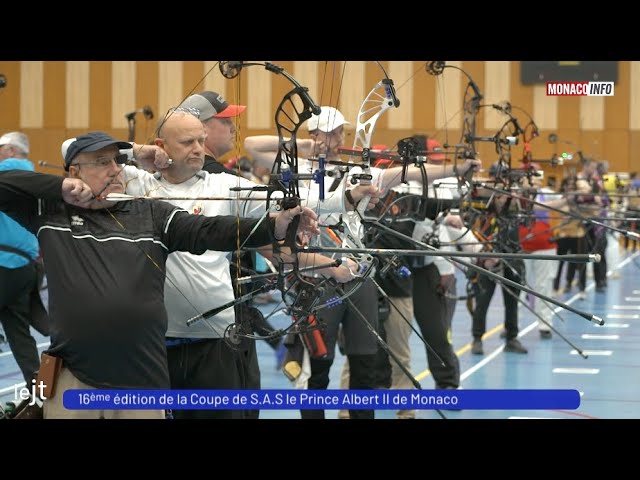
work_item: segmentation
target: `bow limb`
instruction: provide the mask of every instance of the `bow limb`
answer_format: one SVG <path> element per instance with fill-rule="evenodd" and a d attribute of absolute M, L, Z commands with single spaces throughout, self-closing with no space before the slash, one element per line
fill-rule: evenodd
<path fill-rule="evenodd" d="M 353 175 L 346 175 L 342 181 L 342 187 L 346 189 L 347 176 L 359 180 L 360 185 L 371 185 L 370 156 L 371 141 L 377 121 L 383 113 L 392 108 L 397 108 L 400 103 L 396 95 L 393 81 L 386 77 L 375 85 L 365 98 L 358 111 L 353 150 L 357 150 L 361 158 L 362 173 Z M 363 197 L 353 211 L 341 216 L 340 221 L 344 228 L 344 234 L 342 240 L 342 247 L 346 248 L 345 252 L 358 266 L 358 281 L 353 282 L 353 287 L 347 291 L 341 291 L 336 299 L 331 299 L 331 305 L 346 298 L 355 292 L 365 281 L 370 276 L 375 272 L 376 260 L 371 254 L 348 254 L 350 247 L 363 248 L 364 229 L 363 218 L 371 197 L 368 195 Z M 325 308 L 329 303 L 325 303 L 316 307 L 316 309 Z"/>
<path fill-rule="evenodd" d="M 441 76 L 445 70 L 450 68 L 459 71 L 466 77 L 468 81 L 463 100 L 463 125 L 460 142 L 451 146 L 447 142 L 443 145 L 445 149 L 454 148 L 454 170 L 458 180 L 458 191 L 459 213 L 464 220 L 469 216 L 464 207 L 471 204 L 476 193 L 472 184 L 473 167 L 464 172 L 459 169 L 459 160 L 476 159 L 477 155 L 476 143 L 479 138 L 477 134 L 477 116 L 483 96 L 478 86 L 470 75 L 463 69 L 454 65 L 448 65 L 443 61 L 431 61 L 426 63 L 426 70 L 428 74 L 435 76 Z M 467 221 L 467 230 L 459 237 L 451 242 L 457 241 L 466 235 L 471 227 Z"/>
<path fill-rule="evenodd" d="M 262 66 L 270 72 L 283 75 L 293 84 L 293 88 L 284 95 L 277 108 L 275 115 L 275 121 L 278 137 L 278 146 L 272 167 L 269 185 L 266 189 L 268 203 L 275 192 L 280 196 L 276 209 L 281 211 L 300 206 L 300 180 L 312 180 L 320 184 L 320 190 L 324 194 L 324 168 L 322 164 L 314 174 L 308 175 L 299 173 L 297 134 L 300 127 L 314 114 L 320 114 L 320 109 L 311 98 L 306 87 L 301 86 L 296 79 L 279 66 L 269 63 L 221 62 L 221 71 L 226 78 L 233 78 L 239 74 L 242 68 L 250 66 Z M 298 285 L 296 298 L 288 306 L 293 316 L 297 318 L 306 317 L 317 300 L 317 286 L 307 281 L 300 275 L 298 257 L 297 234 L 298 216 L 291 223 L 283 245 L 287 247 L 287 252 L 281 251 L 279 245 L 274 245 L 274 253 L 279 257 L 278 270 L 279 274 L 277 285 L 285 300 L 291 296 L 291 280 L 296 281 Z M 267 203 L 267 210 L 271 206 Z"/>

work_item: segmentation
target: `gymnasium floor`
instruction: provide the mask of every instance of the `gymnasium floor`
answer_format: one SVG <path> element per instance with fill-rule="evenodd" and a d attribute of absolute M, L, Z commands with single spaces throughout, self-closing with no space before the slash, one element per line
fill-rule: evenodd
<path fill-rule="evenodd" d="M 564 294 L 560 299 L 580 309 L 604 318 L 605 326 L 599 326 L 563 309 L 559 313 L 563 320 L 555 319 L 554 326 L 573 344 L 587 353 L 589 358 L 584 359 L 556 334 L 549 340 L 540 339 L 532 314 L 522 306 L 520 312 L 520 340 L 530 352 L 526 355 L 502 352 L 503 341 L 499 338 L 504 314 L 500 294 L 497 290 L 488 315 L 488 331 L 484 339 L 485 356 L 475 356 L 470 353 L 470 335 L 471 321 L 465 305 L 461 302 L 457 305 L 453 327 L 453 342 L 460 359 L 462 378 L 461 387 L 467 389 L 575 389 L 581 394 L 581 405 L 577 410 L 559 411 L 526 410 L 522 411 L 488 410 L 442 411 L 450 419 L 494 419 L 527 418 L 580 419 L 600 418 L 611 419 L 640 418 L 640 309 L 640 258 L 637 253 L 630 254 L 614 245 L 608 251 L 609 273 L 608 290 L 604 293 L 595 293 L 592 279 L 588 281 L 587 298 L 581 301 L 576 294 Z M 6 343 L 2 343 L 0 357 L 0 403 L 13 400 L 15 388 L 23 385 L 21 376 Z M 263 341 L 258 346 L 263 388 L 285 389 L 292 387 L 284 375 L 275 368 L 276 360 L 272 349 Z M 411 335 L 412 371 L 424 389 L 435 388 L 427 368 L 425 350 L 416 335 Z M 297 410 L 262 410 L 261 419 L 300 418 Z M 345 359 L 338 355 L 332 369 L 330 388 L 338 388 L 340 370 Z M 379 410 L 375 418 L 386 419 L 396 418 L 393 410 Z M 440 418 L 434 410 L 419 410 L 418 418 Z M 290 321 L 280 314 L 271 318 L 277 327 Z M 41 351 L 48 345 L 48 339 L 35 334 Z M 327 411 L 327 418 L 337 418 L 337 411 Z M 261 308 L 266 312 L 273 310 L 273 304 Z M 459 278 L 458 289 L 463 288 L 463 280 Z"/>

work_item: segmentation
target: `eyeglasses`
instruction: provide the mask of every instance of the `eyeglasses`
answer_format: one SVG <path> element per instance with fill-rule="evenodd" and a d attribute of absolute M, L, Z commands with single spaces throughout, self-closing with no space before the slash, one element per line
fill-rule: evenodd
<path fill-rule="evenodd" d="M 127 163 L 128 159 L 127 154 L 119 154 L 114 157 L 101 157 L 93 161 L 72 164 L 72 166 L 92 166 L 98 168 L 106 168 L 112 166 L 114 162 L 117 166 L 122 167 Z"/>
<path fill-rule="evenodd" d="M 201 113 L 199 109 L 198 108 L 190 107 L 182 107 L 178 106 L 180 107 L 174 107 L 169 109 L 166 116 L 168 116 L 171 114 L 178 112 L 187 113 L 192 115 L 199 119 Z"/>

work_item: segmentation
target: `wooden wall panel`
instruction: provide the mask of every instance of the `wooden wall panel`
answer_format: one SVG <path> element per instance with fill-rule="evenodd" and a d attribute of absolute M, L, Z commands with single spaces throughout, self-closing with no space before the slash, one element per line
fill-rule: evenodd
<path fill-rule="evenodd" d="M 0 72 L 7 76 L 8 85 L 0 93 L 0 134 L 12 130 L 24 130 L 30 137 L 32 154 L 47 161 L 60 160 L 59 143 L 68 137 L 91 130 L 104 130 L 125 140 L 128 132 L 124 114 L 147 105 L 154 111 L 155 119 L 147 122 L 142 115 L 137 115 L 136 142 L 152 141 L 157 120 L 192 91 L 212 90 L 222 94 L 229 102 L 248 105 L 247 112 L 237 120 L 238 144 L 248 135 L 276 133 L 273 118 L 276 107 L 291 86 L 284 76 L 273 74 L 260 67 L 247 67 L 236 81 L 222 78 L 216 61 L 161 62 L 95 62 L 17 61 L 0 63 Z M 534 158 L 547 161 L 553 153 L 574 152 L 580 147 L 586 155 L 608 160 L 613 171 L 640 169 L 640 162 L 633 157 L 640 146 L 640 62 L 620 62 L 615 97 L 547 97 L 543 86 L 525 86 L 520 84 L 520 62 L 457 61 L 447 63 L 464 68 L 477 84 L 484 95 L 483 103 L 494 103 L 507 100 L 531 114 L 540 130 L 540 137 L 533 142 Z M 453 69 L 446 69 L 443 75 L 436 77 L 426 74 L 424 61 L 392 61 L 380 62 L 394 81 L 401 104 L 399 109 L 383 115 L 376 127 L 373 142 L 393 146 L 401 138 L 419 132 L 434 136 L 442 142 L 459 143 L 463 114 L 463 94 L 468 82 L 464 75 Z M 355 116 L 365 96 L 382 77 L 381 69 L 373 61 L 274 61 L 309 89 L 312 98 L 320 105 L 338 106 L 352 124 L 347 129 L 346 145 L 352 144 Z M 477 134 L 491 137 L 505 118 L 487 107 L 477 118 Z M 496 160 L 495 145 L 484 142 L 476 145 L 487 166 Z M 569 164 L 548 171 L 559 175 L 575 167 Z M 548 142 L 549 133 L 558 133 L 561 143 L 555 145 Z M 513 109 L 522 126 L 528 123 L 527 115 Z M 521 159 L 523 149 L 521 144 L 513 149 L 513 158 Z M 240 147 L 235 154 L 243 153 Z"/>
<path fill-rule="evenodd" d="M 404 101 L 399 108 L 393 108 L 384 114 L 386 118 L 388 128 L 395 129 L 414 129 L 413 121 L 415 100 L 413 86 L 414 82 L 413 71 L 413 63 L 404 61 L 402 62 L 389 62 L 388 70 L 388 74 L 391 79 L 406 79 L 404 82 Z"/>
<path fill-rule="evenodd" d="M 493 62 L 487 62 L 485 67 L 484 92 L 484 98 L 481 103 L 484 105 L 500 104 L 511 99 L 511 75 L 510 62 L 502 61 L 497 61 Z M 485 128 L 498 131 L 508 119 L 508 116 L 491 107 L 488 106 L 483 108 L 480 114 L 483 115 L 483 119 Z"/>
<path fill-rule="evenodd" d="M 66 121 L 66 66 L 65 62 L 55 62 L 44 62 L 43 67 L 43 80 L 44 84 L 43 101 L 43 128 L 67 128 Z"/>
<path fill-rule="evenodd" d="M 204 85 L 204 77 L 203 73 L 204 67 L 203 62 L 193 61 L 183 62 L 182 74 L 183 76 L 183 91 L 181 100 L 191 95 L 205 90 Z M 219 76 L 219 71 L 215 73 Z"/>
<path fill-rule="evenodd" d="M 580 111 L 580 121 L 579 126 L 582 131 L 602 131 L 604 128 L 604 103 L 605 97 L 579 97 L 580 103 L 579 109 Z"/>
<path fill-rule="evenodd" d="M 436 110 L 440 107 L 435 100 L 434 94 L 436 82 L 436 78 L 427 74 L 425 69 L 426 61 L 413 61 L 412 66 L 414 109 L 414 128 L 416 132 L 433 136 L 436 132 Z M 406 79 L 393 79 L 396 84 L 396 88 L 399 99 L 401 103 L 399 108 L 403 108 L 403 94 L 406 87 Z"/>
<path fill-rule="evenodd" d="M 203 64 L 203 70 L 202 75 L 204 78 L 203 85 L 201 89 L 203 91 L 213 91 L 223 95 L 226 99 L 227 95 L 226 90 L 229 80 L 222 76 L 219 69 L 219 61 L 205 61 Z"/>
<path fill-rule="evenodd" d="M 111 82 L 112 86 L 111 105 L 111 128 L 127 128 L 127 123 L 126 114 L 142 107 L 136 106 L 136 62 L 130 61 L 117 61 L 112 63 L 111 70 Z M 136 121 L 141 120 L 138 117 Z"/>
<path fill-rule="evenodd" d="M 466 83 L 463 78 L 463 74 L 457 70 L 453 69 L 447 69 L 446 74 L 444 73 L 434 78 L 434 90 L 428 97 L 433 98 L 436 106 L 435 113 L 435 126 L 438 131 L 454 129 L 460 129 L 462 125 L 463 113 L 463 102 L 461 92 L 463 87 Z M 461 66 L 461 62 L 453 61 L 448 61 L 449 65 Z"/>
<path fill-rule="evenodd" d="M 20 126 L 24 128 L 42 128 L 44 125 L 44 96 L 49 93 L 54 94 L 48 90 L 46 93 L 44 87 L 44 67 L 43 62 L 33 61 L 35 62 L 23 62 L 20 77 L 20 85 L 18 94 L 20 100 L 19 109 Z"/>
<path fill-rule="evenodd" d="M 90 66 L 90 79 L 89 124 L 91 129 L 104 131 L 111 128 L 112 84 L 112 62 L 104 62 L 91 62 Z"/>
<path fill-rule="evenodd" d="M 252 67 L 260 69 L 271 77 L 271 87 L 270 91 L 265 88 L 259 90 L 259 95 L 269 98 L 270 102 L 266 106 L 267 110 L 266 115 L 268 119 L 268 124 L 264 127 L 270 129 L 275 129 L 275 112 L 283 97 L 294 88 L 293 84 L 283 75 L 275 75 L 265 70 L 261 67 Z M 281 61 L 275 60 L 273 63 L 282 67 L 288 72 L 292 72 L 295 66 L 293 61 Z M 302 103 L 295 101 L 296 109 L 302 109 Z M 296 99 L 299 97 L 293 97 Z"/>
<path fill-rule="evenodd" d="M 171 108 L 177 107 L 184 98 L 183 91 L 183 62 L 177 61 L 160 61 L 158 64 L 158 105 L 160 112 L 166 112 Z"/>
<path fill-rule="evenodd" d="M 292 70 L 294 78 L 302 85 L 308 88 L 309 96 L 316 102 L 320 102 L 319 81 L 319 62 L 305 61 L 294 61 Z"/>
<path fill-rule="evenodd" d="M 10 61 L 0 61 L 0 73 L 4 74 L 6 81 L 6 86 L 0 90 L 0 113 L 0 133 L 7 131 L 15 130 L 17 125 L 21 125 L 20 117 L 21 115 L 22 93 L 22 89 L 21 85 L 23 81 L 22 71 L 26 62 Z M 42 122 L 42 99 L 40 95 L 39 102 L 39 114 L 35 116 L 39 118 L 40 127 Z M 42 89 L 42 62 L 36 62 L 39 64 L 40 92 Z M 29 102 L 28 97 L 23 102 Z"/>
<path fill-rule="evenodd" d="M 340 94 L 338 108 L 349 122 L 355 127 L 357 120 L 357 115 L 363 100 L 373 86 L 366 86 L 366 62 L 360 61 L 348 62 L 344 65 L 344 73 L 342 76 L 342 84 L 340 88 Z"/>
<path fill-rule="evenodd" d="M 521 126 L 524 128 L 529 121 L 528 117 L 533 115 L 533 86 L 526 85 L 522 85 L 520 81 L 520 61 L 508 62 L 510 63 L 510 96 L 507 100 L 514 106 L 513 112 L 518 118 L 522 117 Z M 526 113 L 519 111 L 518 108 L 523 109 Z"/>
<path fill-rule="evenodd" d="M 618 81 L 615 85 L 615 95 L 611 97 L 602 97 L 605 101 L 605 129 L 627 129 L 630 127 L 631 93 L 631 62 L 619 62 L 619 72 Z"/>
<path fill-rule="evenodd" d="M 552 132 L 558 129 L 559 115 L 559 96 L 546 96 L 546 87 L 543 85 L 535 85 L 531 87 L 532 89 L 532 101 L 533 105 L 531 113 L 540 130 L 546 130 Z"/>
<path fill-rule="evenodd" d="M 343 66 L 344 62 L 333 61 L 319 62 L 318 77 L 318 91 L 313 99 L 321 106 L 337 106 L 341 95 L 341 88 L 343 84 Z"/>
<path fill-rule="evenodd" d="M 472 62 L 462 62 L 461 67 L 468 73 L 478 86 L 481 93 L 486 91 L 486 77 L 485 73 L 486 69 L 485 62 L 474 61 Z M 485 169 L 497 160 L 497 156 L 495 150 L 495 144 L 486 142 L 476 142 L 476 149 L 484 163 Z M 485 117 L 481 112 L 476 118 L 476 133 L 481 136 L 489 136 L 496 134 L 496 129 L 489 129 L 485 128 Z M 468 85 L 468 79 L 463 76 L 460 88 L 460 95 L 462 99 Z M 467 98 L 471 98 L 472 92 L 470 92 Z M 461 135 L 458 135 L 454 138 L 459 139 Z"/>
<path fill-rule="evenodd" d="M 167 110 L 162 110 L 159 106 L 159 69 L 158 62 L 152 61 L 145 61 L 141 62 L 136 62 L 135 89 L 135 109 L 145 105 L 149 105 L 156 116 L 152 122 L 153 128 L 149 128 L 146 121 L 144 128 L 138 128 L 142 125 L 139 124 L 136 132 L 136 142 L 141 143 L 146 143 L 155 137 L 155 128 L 165 117 Z M 147 132 L 151 130 L 149 134 Z"/>
<path fill-rule="evenodd" d="M 606 132 L 603 137 L 602 159 L 609 161 L 609 170 L 617 172 L 623 171 L 628 172 L 634 169 L 640 169 L 640 162 L 636 162 L 635 167 L 630 160 L 631 153 L 634 151 L 630 149 L 630 132 L 625 129 L 613 129 Z"/>
<path fill-rule="evenodd" d="M 637 152 L 640 152 L 640 131 L 634 130 L 629 131 L 629 156 L 627 159 L 628 171 L 632 172 L 636 172 L 640 173 L 640 154 Z"/>
<path fill-rule="evenodd" d="M 71 128 L 86 129 L 90 130 L 89 116 L 90 104 L 90 65 L 88 61 L 74 61 L 66 63 L 65 81 L 67 94 L 65 107 L 66 117 L 66 126 Z"/>
<path fill-rule="evenodd" d="M 640 62 L 636 61 L 630 63 L 629 74 L 630 72 L 629 89 L 629 129 L 635 131 L 640 129 Z"/>
<path fill-rule="evenodd" d="M 248 91 L 253 93 L 246 98 L 247 109 L 245 114 L 247 118 L 247 128 L 252 129 L 264 129 L 273 128 L 275 109 L 282 97 L 279 98 L 272 109 L 272 87 L 274 74 L 260 67 L 250 67 L 242 71 L 241 77 L 246 78 Z"/>
<path fill-rule="evenodd" d="M 580 111 L 581 97 L 557 97 L 559 102 L 558 117 L 558 128 L 562 130 L 566 129 L 579 130 L 581 122 L 580 115 Z"/>

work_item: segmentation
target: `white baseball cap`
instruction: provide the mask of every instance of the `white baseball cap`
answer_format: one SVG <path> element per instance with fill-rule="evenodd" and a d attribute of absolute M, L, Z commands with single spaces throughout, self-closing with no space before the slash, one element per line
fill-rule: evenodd
<path fill-rule="evenodd" d="M 75 137 L 66 140 L 62 143 L 61 147 L 61 151 L 63 159 L 67 158 L 66 157 L 67 151 L 69 147 L 72 143 L 76 141 Z"/>
<path fill-rule="evenodd" d="M 27 137 L 24 133 L 20 132 L 10 132 L 5 134 L 0 137 L 0 146 L 7 145 L 11 145 L 18 148 L 23 151 L 25 155 L 29 155 L 29 142 Z"/>
<path fill-rule="evenodd" d="M 345 119 L 342 113 L 334 107 L 326 106 L 322 106 L 320 115 L 314 115 L 307 121 L 307 127 L 309 131 L 319 130 L 328 133 L 345 124 L 350 124 Z"/>

